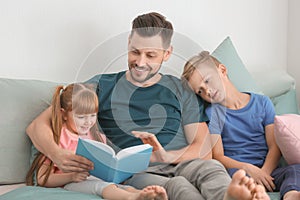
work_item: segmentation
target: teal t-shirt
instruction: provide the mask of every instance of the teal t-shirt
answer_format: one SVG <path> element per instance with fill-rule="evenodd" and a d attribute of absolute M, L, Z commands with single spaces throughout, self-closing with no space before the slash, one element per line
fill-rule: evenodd
<path fill-rule="evenodd" d="M 125 71 L 113 74 L 105 74 L 97 75 L 86 82 L 92 83 L 97 85 L 97 92 L 99 100 L 99 106 L 98 119 L 101 129 L 114 145 L 122 149 L 134 145 L 142 144 L 141 140 L 134 137 L 130 132 L 134 130 L 139 131 L 146 131 L 155 134 L 159 141 L 166 150 L 172 150 L 179 149 L 187 145 L 187 142 L 183 130 L 183 126 L 191 123 L 207 121 L 207 117 L 204 113 L 203 104 L 201 100 L 190 90 L 184 87 L 179 79 L 170 75 L 162 75 L 161 79 L 158 83 L 148 87 L 138 87 L 126 80 Z"/>

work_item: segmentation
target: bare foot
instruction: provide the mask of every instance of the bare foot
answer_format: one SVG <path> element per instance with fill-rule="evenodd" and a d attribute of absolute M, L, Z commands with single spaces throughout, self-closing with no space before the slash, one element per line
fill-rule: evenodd
<path fill-rule="evenodd" d="M 156 194 L 154 190 L 149 190 L 146 188 L 144 188 L 144 189 L 138 192 L 134 192 L 127 196 L 129 197 L 125 199 L 132 200 L 154 200 L 155 196 L 156 196 Z"/>
<path fill-rule="evenodd" d="M 132 193 L 130 194 L 132 194 L 129 199 L 132 200 L 168 200 L 167 194 L 164 188 L 160 186 L 152 185 L 154 186 L 148 186 L 146 187 L 142 190 L 138 192 Z"/>
<path fill-rule="evenodd" d="M 300 192 L 298 191 L 293 191 L 295 190 L 291 191 L 290 191 L 285 194 L 283 198 L 285 200 L 291 200 L 300 199 Z"/>
<path fill-rule="evenodd" d="M 252 178 L 247 177 L 245 171 L 243 170 L 238 170 L 233 176 L 230 184 L 228 187 L 227 192 L 225 195 L 224 200 L 269 200 L 269 197 L 262 186 L 259 186 L 255 184 Z"/>
<path fill-rule="evenodd" d="M 270 200 L 269 196 L 268 195 L 265 190 L 264 186 L 260 185 L 256 185 L 256 186 L 252 193 L 253 193 L 253 199 L 251 200 Z"/>
<path fill-rule="evenodd" d="M 156 196 L 155 196 L 154 200 L 168 200 L 167 194 L 165 189 L 163 187 L 155 185 L 151 185 L 153 186 L 149 186 L 145 188 L 148 189 L 155 191 Z"/>

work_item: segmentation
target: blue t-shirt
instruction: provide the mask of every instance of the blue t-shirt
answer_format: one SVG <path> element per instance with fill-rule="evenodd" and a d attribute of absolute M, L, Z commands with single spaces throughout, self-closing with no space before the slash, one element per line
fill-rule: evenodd
<path fill-rule="evenodd" d="M 99 100 L 99 106 L 98 119 L 101 129 L 114 145 L 122 149 L 134 145 L 142 144 L 141 140 L 132 136 L 131 131 L 146 131 L 155 134 L 158 139 L 166 150 L 172 150 L 179 149 L 187 145 L 187 142 L 184 133 L 183 126 L 191 123 L 207 121 L 207 117 L 204 113 L 203 104 L 190 89 L 185 88 L 179 79 L 170 75 L 162 75 L 161 79 L 158 83 L 148 87 L 137 87 L 127 80 L 125 75 L 125 71 L 117 73 L 97 75 L 87 82 L 97 84 L 97 92 Z"/>
<path fill-rule="evenodd" d="M 207 115 L 210 120 L 209 125 L 210 134 L 221 134 L 223 145 L 225 155 L 238 161 L 250 163 L 260 167 L 262 166 L 265 160 L 268 150 L 265 134 L 265 126 L 274 123 L 274 119 L 275 113 L 273 105 L 270 99 L 266 96 L 250 93 L 250 101 L 244 108 L 237 110 L 229 109 L 219 104 L 211 104 L 206 110 Z"/>

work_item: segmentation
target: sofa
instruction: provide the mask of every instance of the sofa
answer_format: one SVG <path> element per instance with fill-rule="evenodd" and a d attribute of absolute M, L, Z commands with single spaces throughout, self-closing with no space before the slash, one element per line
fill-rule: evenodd
<path fill-rule="evenodd" d="M 26 174 L 33 156 L 33 147 L 25 131 L 28 124 L 46 108 L 49 106 L 54 87 L 59 83 L 40 80 L 24 80 L 18 79 L 0 78 L 0 92 L 1 96 L 0 101 L 1 108 L 0 133 L 1 138 L 0 143 L 0 157 L 1 161 L 0 168 L 0 200 L 31 199 L 31 200 L 38 199 L 52 200 L 57 199 L 70 199 L 74 200 L 79 199 L 100 199 L 97 196 L 67 191 L 60 188 L 48 188 L 25 186 L 24 182 Z M 296 98 L 295 85 L 294 79 L 284 71 L 276 71 L 266 74 L 260 74 L 254 75 L 249 73 L 239 57 L 229 36 L 227 37 L 212 54 L 228 67 L 229 77 L 241 91 L 249 91 L 261 93 L 269 96 L 274 104 L 276 112 L 279 116 L 286 113 L 292 113 L 299 114 L 298 106 Z M 272 200 L 279 199 L 279 193 L 269 193 Z"/>

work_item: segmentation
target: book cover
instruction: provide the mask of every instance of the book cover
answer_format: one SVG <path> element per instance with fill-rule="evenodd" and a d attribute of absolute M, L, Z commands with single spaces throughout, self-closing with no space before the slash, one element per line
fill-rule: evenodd
<path fill-rule="evenodd" d="M 76 154 L 85 157 L 94 163 L 94 170 L 90 170 L 90 174 L 103 180 L 109 182 L 120 183 L 122 182 L 134 174 L 142 171 L 146 169 L 149 165 L 150 159 L 152 152 L 152 146 L 148 144 L 144 144 L 126 148 L 121 150 L 116 154 L 114 150 L 108 145 L 101 142 L 96 141 L 88 139 L 83 139 L 79 138 L 78 145 L 76 150 Z"/>

